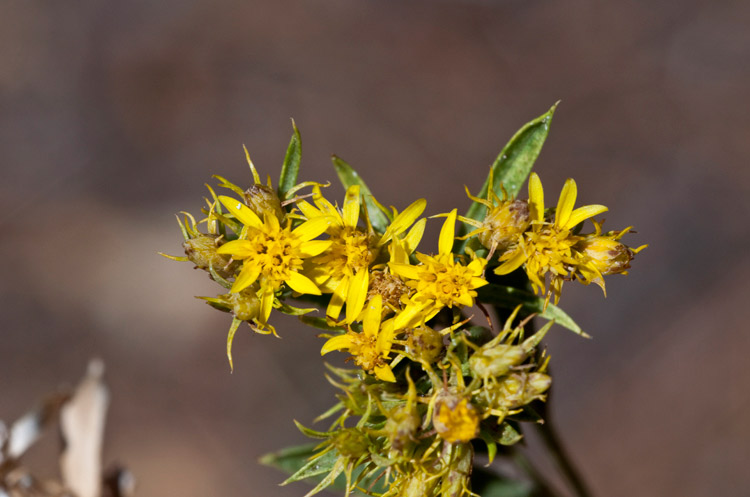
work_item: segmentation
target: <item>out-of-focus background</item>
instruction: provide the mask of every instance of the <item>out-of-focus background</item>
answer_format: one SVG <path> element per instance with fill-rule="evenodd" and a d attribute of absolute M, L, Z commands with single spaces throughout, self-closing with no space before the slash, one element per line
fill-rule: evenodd
<path fill-rule="evenodd" d="M 557 327 L 547 341 L 555 372 L 554 416 L 573 457 L 597 496 L 744 496 L 750 494 L 750 366 L 750 334 L 746 324 L 750 254 L 748 247 L 750 120 L 750 3 L 742 0 L 665 2 L 527 1 L 354 1 L 350 0 L 59 2 L 5 0 L 0 11 L 0 418 L 10 422 L 45 393 L 80 377 L 90 356 L 104 358 L 112 396 L 105 449 L 105 462 L 121 461 L 137 475 L 140 495 L 303 495 L 304 484 L 278 488 L 283 475 L 255 464 L 260 454 L 306 440 L 293 427 L 292 418 L 308 423 L 332 402 L 314 331 L 274 316 L 283 339 L 256 335 L 244 327 L 234 341 L 235 373 L 230 375 L 224 345 L 230 318 L 192 297 L 215 294 L 216 287 L 199 270 L 158 257 L 157 250 L 180 255 L 181 239 L 173 213 L 198 210 L 212 173 L 247 183 L 250 178 L 241 147 L 245 143 L 261 172 L 276 179 L 295 118 L 303 138 L 302 180 L 336 181 L 328 156 L 334 152 L 358 168 L 380 200 L 401 208 L 420 196 L 428 199 L 428 215 L 468 206 L 463 184 L 477 192 L 492 160 L 516 129 L 562 99 L 537 167 L 552 203 L 567 176 L 579 181 L 579 203 L 605 203 L 608 228 L 637 227 L 630 244 L 651 244 L 634 262 L 630 276 L 609 278 L 607 300 L 596 287 L 566 286 L 562 306 L 595 338 L 587 341 Z M 330 195 L 339 199 L 344 190 L 334 185 Z"/>

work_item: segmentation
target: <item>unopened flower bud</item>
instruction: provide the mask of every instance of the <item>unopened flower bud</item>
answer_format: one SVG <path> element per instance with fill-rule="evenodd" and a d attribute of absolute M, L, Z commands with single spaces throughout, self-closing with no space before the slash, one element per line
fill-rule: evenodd
<path fill-rule="evenodd" d="M 260 300 L 256 294 L 255 289 L 250 288 L 237 293 L 230 293 L 225 295 L 231 305 L 231 313 L 238 319 L 244 321 L 250 321 L 258 318 L 260 311 Z"/>
<path fill-rule="evenodd" d="M 439 396 L 436 402 L 433 417 L 433 425 L 438 434 L 446 441 L 452 443 L 460 442 L 464 443 L 468 442 L 477 436 L 479 429 L 479 423 L 480 419 L 476 409 L 467 399 L 448 392 L 442 392 Z"/>
<path fill-rule="evenodd" d="M 256 183 L 247 190 L 244 195 L 246 204 L 262 219 L 265 213 L 273 213 L 281 222 L 284 217 L 284 212 L 281 205 L 281 202 L 276 192 L 271 188 L 260 183 Z"/>
<path fill-rule="evenodd" d="M 211 266 L 216 273 L 225 278 L 232 276 L 235 268 L 234 264 L 230 264 L 231 256 L 217 253 L 217 248 L 224 243 L 223 239 L 220 235 L 208 234 L 198 234 L 200 235 L 188 239 L 182 244 L 187 257 L 196 267 L 208 271 Z"/>
<path fill-rule="evenodd" d="M 434 363 L 440 355 L 443 349 L 443 336 L 438 332 L 427 326 L 423 326 L 412 330 L 408 333 L 406 343 L 406 351 L 413 356 L 429 364 Z"/>
<path fill-rule="evenodd" d="M 511 368 L 518 365 L 526 359 L 527 354 L 522 346 L 503 344 L 487 344 L 474 353 L 469 359 L 469 363 L 471 368 L 479 377 L 484 378 L 497 377 L 507 374 Z"/>
<path fill-rule="evenodd" d="M 543 398 L 543 394 L 548 390 L 551 384 L 551 377 L 543 373 L 534 372 L 529 374 L 523 373 L 510 375 L 502 380 L 494 390 L 494 396 L 493 407 L 501 409 L 516 409 L 528 404 L 534 400 Z"/>
<path fill-rule="evenodd" d="M 414 436 L 420 425 L 421 420 L 420 417 L 415 409 L 405 406 L 395 409 L 388 414 L 388 418 L 385 425 L 385 429 L 391 444 L 391 448 L 397 451 L 401 451 L 410 442 L 414 440 Z"/>
<path fill-rule="evenodd" d="M 633 258 L 634 252 L 628 247 L 622 243 L 611 237 L 605 236 L 588 236 L 579 242 L 575 248 L 585 255 L 597 270 L 603 275 L 617 274 L 625 271 L 630 268 L 630 263 Z"/>
<path fill-rule="evenodd" d="M 366 434 L 357 428 L 346 428 L 337 432 L 334 436 L 332 443 L 340 455 L 356 459 L 366 453 L 370 444 L 370 440 Z"/>
<path fill-rule="evenodd" d="M 504 252 L 517 243 L 518 237 L 530 226 L 530 218 L 528 202 L 520 200 L 515 200 L 511 201 L 503 201 L 498 205 L 489 211 L 482 223 L 482 227 L 487 229 L 477 235 L 480 242 L 484 247 L 491 249 L 494 245 L 499 252 Z"/>

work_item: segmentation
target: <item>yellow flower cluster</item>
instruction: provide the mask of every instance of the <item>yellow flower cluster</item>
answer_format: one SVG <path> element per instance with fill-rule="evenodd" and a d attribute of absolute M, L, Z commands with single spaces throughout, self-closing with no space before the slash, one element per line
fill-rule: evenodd
<path fill-rule="evenodd" d="M 577 192 L 575 180 L 566 181 L 555 209 L 546 209 L 541 181 L 534 172 L 529 178 L 529 200 L 514 199 L 503 190 L 501 199 L 494 192 L 491 172 L 486 198 L 468 197 L 487 214 L 460 217 L 456 209 L 432 217 L 444 217 L 435 252 L 418 251 L 426 227 L 426 200 L 418 199 L 401 210 L 381 207 L 355 172 L 344 169 L 346 193 L 340 206 L 324 197 L 324 185 L 313 182 L 296 184 L 296 169 L 286 161 L 279 189 L 262 180 L 248 156 L 253 182 L 246 190 L 217 175 L 220 187 L 228 191 L 217 195 L 212 187 L 200 222 L 187 213 L 179 221 L 186 256 L 168 258 L 192 262 L 225 289 L 223 294 L 201 299 L 234 317 L 227 338 L 227 354 L 232 365 L 231 345 L 236 331 L 243 321 L 258 333 L 276 333 L 271 317 L 273 311 L 299 316 L 306 323 L 324 330 L 321 355 L 341 350 L 348 353 L 354 369 L 330 368 L 330 382 L 343 392 L 324 418 L 339 413 L 326 433 L 300 427 L 305 434 L 323 439 L 311 460 L 288 480 L 293 481 L 326 475 L 308 496 L 332 484 L 339 475 L 346 475 L 347 489 L 386 497 L 449 496 L 473 495 L 470 477 L 477 440 L 481 438 L 491 461 L 501 446 L 509 446 L 521 439 L 521 421 L 540 420 L 529 405 L 544 400 L 552 381 L 547 370 L 549 358 L 539 344 L 557 317 L 563 326 L 581 331 L 556 305 L 565 280 L 604 286 L 604 275 L 626 273 L 634 254 L 644 248 L 630 249 L 619 240 L 631 229 L 605 233 L 596 221 L 593 233 L 581 234 L 581 223 L 608 210 L 600 204 L 574 208 Z M 522 267 L 527 279 L 508 287 L 507 275 Z M 530 321 L 536 312 L 549 321 L 533 334 Z M 460 220 L 477 228 L 464 236 L 457 236 L 456 225 Z M 486 307 L 491 305 L 505 326 L 497 330 Z M 485 316 L 487 327 L 471 322 L 476 314 Z M 313 304 L 312 308 L 294 307 L 295 302 Z M 527 283 L 542 297 L 526 293 Z"/>

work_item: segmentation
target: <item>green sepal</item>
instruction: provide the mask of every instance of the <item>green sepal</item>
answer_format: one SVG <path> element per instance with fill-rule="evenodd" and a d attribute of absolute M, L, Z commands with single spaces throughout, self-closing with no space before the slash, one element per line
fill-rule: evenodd
<path fill-rule="evenodd" d="M 548 112 L 529 122 L 519 129 L 502 150 L 491 167 L 491 172 L 486 179 L 477 198 L 486 198 L 489 190 L 490 177 L 493 178 L 493 192 L 502 197 L 503 188 L 510 198 L 515 198 L 524 182 L 526 181 L 548 135 L 550 123 L 559 101 L 552 106 Z M 467 211 L 464 217 L 482 221 L 486 215 L 487 207 L 478 202 L 473 202 Z M 466 242 L 458 239 L 454 246 L 454 253 L 462 253 Z M 460 224 L 457 236 L 463 236 L 467 231 L 466 225 Z"/>
<path fill-rule="evenodd" d="M 342 333 L 346 331 L 344 327 L 329 325 L 326 319 L 312 316 L 303 315 L 298 317 L 302 322 L 312 327 L 322 330 L 331 332 Z"/>
<path fill-rule="evenodd" d="M 508 446 L 513 445 L 519 442 L 523 437 L 519 430 L 511 422 L 505 421 L 501 427 L 501 433 L 498 442 L 503 445 Z"/>
<path fill-rule="evenodd" d="M 364 207 L 366 208 L 371 224 L 376 231 L 381 234 L 385 232 L 390 223 L 389 217 L 380 208 L 376 202 L 370 190 L 357 172 L 347 163 L 333 154 L 332 161 L 342 185 L 347 188 L 353 185 L 360 185 L 360 194 L 364 199 Z"/>
<path fill-rule="evenodd" d="M 489 460 L 487 466 L 491 465 L 497 453 L 498 448 L 496 443 L 492 435 L 489 431 L 484 428 L 482 428 L 480 432 L 480 438 L 483 440 L 487 447 L 487 451 Z"/>
<path fill-rule="evenodd" d="M 286 194 L 297 182 L 298 175 L 301 161 L 301 140 L 299 131 L 293 119 L 292 121 L 293 129 L 293 134 L 290 140 L 283 163 L 278 186 L 278 194 L 280 199 L 286 200 Z"/>
<path fill-rule="evenodd" d="M 294 419 L 295 426 L 305 435 L 311 438 L 326 439 L 330 438 L 333 432 L 323 432 L 311 429 L 306 427 Z"/>
<path fill-rule="evenodd" d="M 309 313 L 318 310 L 317 308 L 298 308 L 282 302 L 280 304 L 277 308 L 279 311 L 285 314 L 295 316 L 301 316 Z"/>
<path fill-rule="evenodd" d="M 545 299 L 537 296 L 532 293 L 517 289 L 512 287 L 491 284 L 477 289 L 478 294 L 477 298 L 480 302 L 493 305 L 511 310 L 520 304 L 525 315 L 536 313 L 541 317 L 548 320 L 555 320 L 555 323 L 560 325 L 586 338 L 590 338 L 590 336 L 581 330 L 580 326 L 575 323 L 571 317 L 558 307 L 550 303 L 544 308 Z"/>

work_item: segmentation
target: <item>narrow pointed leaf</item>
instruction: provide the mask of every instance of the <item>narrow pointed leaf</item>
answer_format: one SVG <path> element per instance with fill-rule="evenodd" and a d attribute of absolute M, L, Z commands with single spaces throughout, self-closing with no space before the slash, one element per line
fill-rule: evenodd
<path fill-rule="evenodd" d="M 531 171 L 532 167 L 538 156 L 547 137 L 551 120 L 558 104 L 556 103 L 549 111 L 526 124 L 514 135 L 502 150 L 492 165 L 493 191 L 500 197 L 502 192 L 501 185 L 510 197 L 515 197 Z M 464 217 L 480 221 L 484 219 L 487 211 L 486 207 L 478 202 L 473 202 Z M 490 176 L 488 176 L 477 198 L 486 198 L 488 193 Z M 463 251 L 466 241 L 456 241 L 455 252 Z M 459 236 L 465 235 L 467 228 L 462 224 Z"/>
<path fill-rule="evenodd" d="M 561 308 L 549 303 L 545 311 L 544 306 L 545 299 L 528 292 L 511 287 L 490 284 L 478 289 L 478 299 L 480 302 L 493 305 L 507 309 L 513 309 L 520 304 L 525 315 L 536 313 L 541 317 L 548 320 L 554 319 L 556 323 L 584 337 L 589 337 Z"/>
<path fill-rule="evenodd" d="M 391 222 L 388 218 L 380 209 L 373 200 L 373 196 L 370 190 L 357 172 L 347 163 L 338 157 L 334 155 L 332 161 L 340 180 L 346 189 L 353 185 L 360 185 L 360 193 L 364 198 L 364 202 L 373 228 L 381 234 L 385 232 Z"/>
<path fill-rule="evenodd" d="M 282 200 L 286 199 L 286 193 L 296 184 L 298 176 L 301 159 L 301 140 L 298 128 L 292 119 L 293 131 L 294 129 L 284 160 L 278 186 L 278 192 L 279 196 Z"/>

